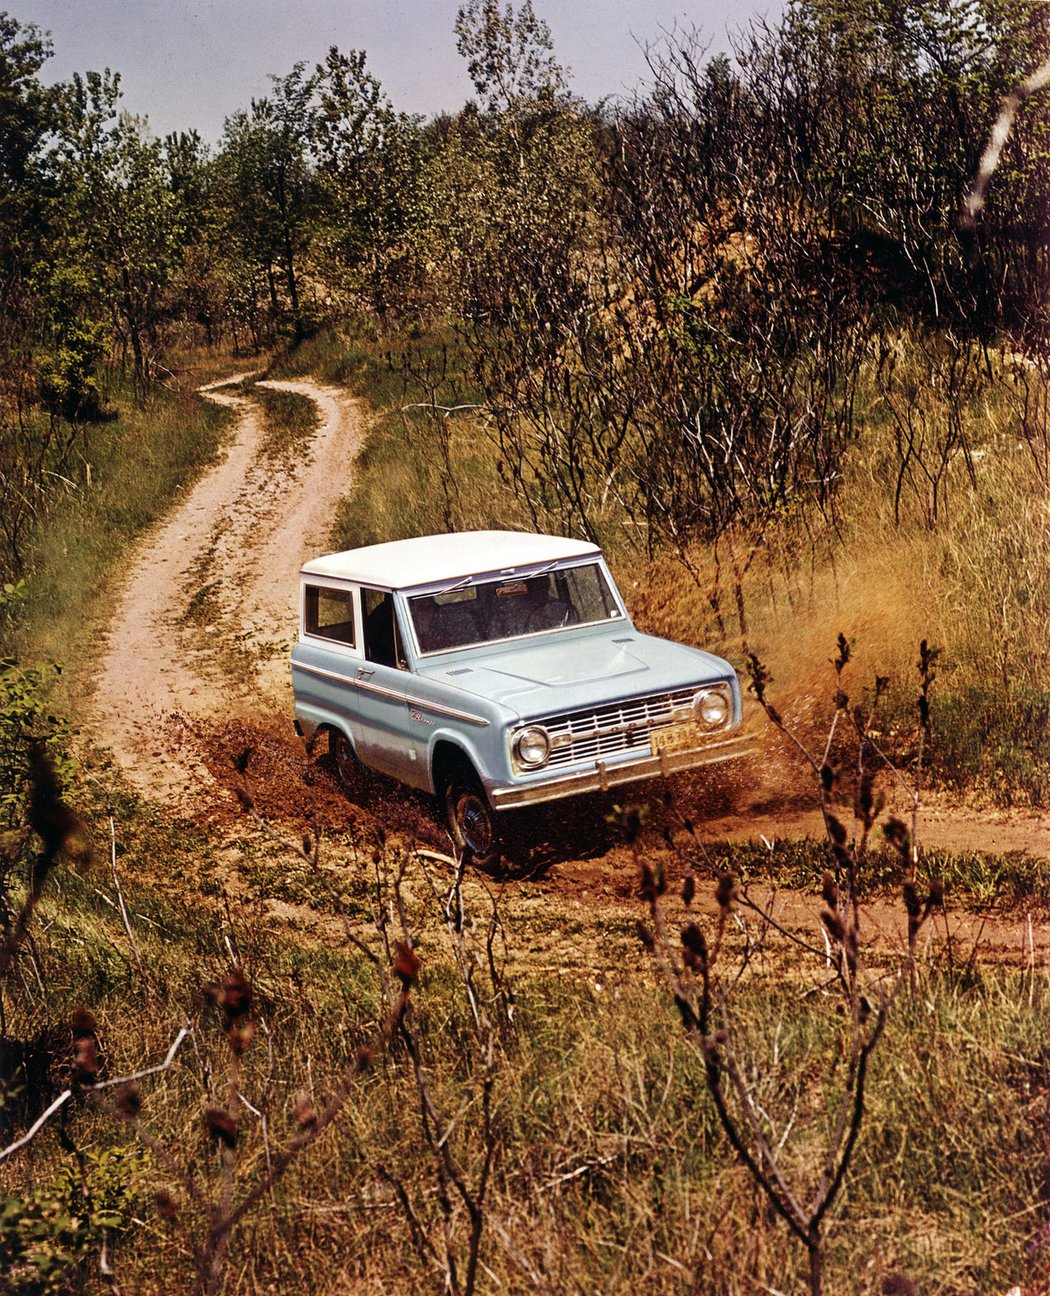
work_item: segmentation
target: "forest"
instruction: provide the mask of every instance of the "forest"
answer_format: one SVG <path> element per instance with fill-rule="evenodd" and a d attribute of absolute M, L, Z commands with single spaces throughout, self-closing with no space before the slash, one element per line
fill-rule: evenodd
<path fill-rule="evenodd" d="M 791 4 L 779 26 L 755 25 L 738 36 L 735 56 L 706 58 L 699 34 L 664 36 L 647 49 L 651 78 L 630 99 L 589 106 L 573 97 L 544 25 L 528 7 L 466 6 L 453 34 L 478 93 L 459 113 L 424 121 L 396 111 L 359 51 L 329 50 L 321 62 L 273 76 L 271 93 L 230 118 L 215 149 L 190 130 L 159 140 L 122 108 L 118 75 L 90 72 L 49 88 L 39 79 L 50 49 L 40 32 L 4 19 L 3 213 L 0 217 L 3 532 L 0 559 L 5 581 L 16 582 L 32 567 L 32 537 L 61 503 L 88 440 L 110 415 L 118 382 L 144 403 L 196 348 L 295 348 L 339 329 L 356 329 L 435 413 L 470 405 L 481 413 L 499 494 L 533 523 L 672 559 L 688 571 L 721 634 L 749 576 L 764 567 L 789 585 L 802 566 L 833 562 L 849 528 L 892 528 L 963 588 L 967 626 L 930 629 L 958 665 L 948 767 L 988 783 L 1003 776 L 983 765 L 976 730 L 1023 751 L 1045 715 L 1045 584 L 1001 579 L 1045 554 L 1036 492 L 1045 486 L 1045 113 L 1037 97 L 1019 114 L 976 222 L 962 212 L 1001 101 L 1045 56 L 1046 20 L 1041 5 L 969 4 Z M 985 490 L 977 460 L 1008 452 L 1017 498 L 996 498 L 997 522 L 980 555 L 960 553 L 951 535 L 983 530 L 968 514 Z M 1044 776 L 1013 758 L 1004 795 L 1041 800 Z M 878 502 L 849 502 L 850 476 L 863 462 L 886 489 Z M 441 496 L 463 492 L 462 473 L 447 463 Z M 407 533 L 421 518 L 362 525 Z"/>

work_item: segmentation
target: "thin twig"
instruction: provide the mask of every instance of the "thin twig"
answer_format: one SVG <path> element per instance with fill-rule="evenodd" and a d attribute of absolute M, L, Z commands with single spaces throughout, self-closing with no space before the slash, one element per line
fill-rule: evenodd
<path fill-rule="evenodd" d="M 1050 83 L 1050 59 L 1031 74 L 1003 99 L 998 116 L 993 124 L 986 146 L 981 158 L 975 183 L 964 200 L 960 222 L 964 229 L 971 230 L 975 227 L 977 218 L 983 208 L 987 191 L 991 180 L 998 167 L 1001 154 L 1012 129 L 1015 118 L 1023 103 Z"/>
<path fill-rule="evenodd" d="M 108 819 L 110 835 L 110 859 L 112 876 L 124 926 L 138 971 L 143 980 L 149 982 L 131 925 L 129 916 L 125 903 L 117 869 L 117 852 L 114 819 L 111 814 Z"/>
<path fill-rule="evenodd" d="M 0 1161 L 27 1145 L 51 1118 L 77 1093 L 92 1093 L 121 1085 L 125 1085 L 169 1069 L 182 1043 L 191 1032 L 188 1027 L 182 1027 L 162 1063 L 118 1078 L 66 1089 L 33 1124 L 24 1136 L 15 1142 L 0 1150 Z"/>

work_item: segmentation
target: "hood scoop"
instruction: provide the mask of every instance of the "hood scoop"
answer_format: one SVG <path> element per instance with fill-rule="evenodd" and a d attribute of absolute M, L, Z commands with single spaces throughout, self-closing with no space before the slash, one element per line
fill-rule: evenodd
<path fill-rule="evenodd" d="M 645 662 L 626 650 L 619 641 L 597 640 L 587 644 L 577 643 L 569 653 L 567 645 L 551 643 L 547 646 L 504 653 L 484 664 L 486 672 L 531 686 L 561 687 L 593 684 L 597 680 L 608 681 L 618 677 L 631 676 L 648 671 Z"/>

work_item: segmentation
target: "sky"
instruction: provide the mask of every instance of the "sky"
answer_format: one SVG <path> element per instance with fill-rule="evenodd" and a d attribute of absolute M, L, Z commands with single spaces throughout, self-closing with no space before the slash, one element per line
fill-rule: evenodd
<path fill-rule="evenodd" d="M 47 81 L 66 79 L 73 73 L 108 68 L 121 74 L 124 109 L 148 119 L 156 135 L 194 128 L 209 142 L 218 141 L 226 117 L 268 91 L 270 74 L 285 75 L 299 59 L 310 65 L 322 60 L 329 46 L 367 51 L 369 67 L 399 110 L 427 115 L 460 108 L 473 94 L 466 67 L 455 48 L 454 21 L 461 0 L 183 0 L 0 0 L 16 20 L 51 32 L 55 53 L 40 75 Z M 533 0 L 535 12 L 549 24 L 558 60 L 570 71 L 573 90 L 590 102 L 631 91 L 645 76 L 643 46 L 658 39 L 662 30 L 699 28 L 712 51 L 728 47 L 728 33 L 756 15 L 777 16 L 783 0 L 738 0 L 733 6 L 714 0 Z"/>

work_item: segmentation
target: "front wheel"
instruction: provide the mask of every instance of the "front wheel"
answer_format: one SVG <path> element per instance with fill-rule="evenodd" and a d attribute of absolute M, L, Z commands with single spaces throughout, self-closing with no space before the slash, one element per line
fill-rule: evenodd
<path fill-rule="evenodd" d="M 457 850 L 462 853 L 469 850 L 475 862 L 483 868 L 495 867 L 500 861 L 500 842 L 495 813 L 491 807 L 479 782 L 473 777 L 457 774 L 447 779 L 444 790 L 444 806 L 449 829 Z"/>

